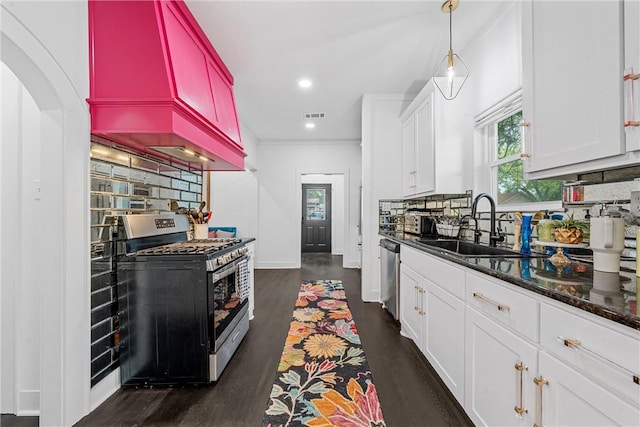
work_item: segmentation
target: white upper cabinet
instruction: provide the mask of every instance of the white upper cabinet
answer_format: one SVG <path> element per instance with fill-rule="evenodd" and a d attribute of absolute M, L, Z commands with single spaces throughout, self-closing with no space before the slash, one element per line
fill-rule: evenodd
<path fill-rule="evenodd" d="M 433 194 L 453 194 L 462 193 L 471 188 L 472 176 L 472 161 L 471 150 L 473 122 L 468 110 L 471 104 L 460 100 L 465 97 L 460 95 L 455 100 L 447 101 L 436 91 L 431 79 L 401 115 L 402 129 L 402 167 L 403 197 L 412 197 Z M 465 154 L 464 143 L 469 145 Z"/>
<path fill-rule="evenodd" d="M 626 153 L 623 122 L 623 59 L 624 3 L 615 1 L 563 1 L 559 2 L 529 1 L 523 4 L 523 108 L 525 148 L 530 157 L 523 163 L 529 178 L 540 178 L 560 176 L 572 170 L 558 168 L 576 164 L 574 172 L 583 172 L 599 167 L 583 163 Z"/>
<path fill-rule="evenodd" d="M 640 79 L 636 78 L 640 75 L 640 1 L 625 1 L 624 6 L 625 50 L 625 64 L 624 64 L 626 80 L 624 90 L 625 106 L 625 122 L 626 146 L 628 151 L 640 150 L 640 107 Z"/>
<path fill-rule="evenodd" d="M 418 194 L 433 191 L 435 187 L 434 130 L 433 105 L 434 93 L 430 92 L 422 101 L 415 110 L 402 119 L 402 160 L 403 196 L 408 197 Z"/>

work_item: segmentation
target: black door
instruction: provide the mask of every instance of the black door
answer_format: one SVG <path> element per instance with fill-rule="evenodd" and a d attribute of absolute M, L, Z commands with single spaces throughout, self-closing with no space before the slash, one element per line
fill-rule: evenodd
<path fill-rule="evenodd" d="M 301 248 L 302 252 L 331 252 L 331 184 L 302 184 L 302 243 Z"/>

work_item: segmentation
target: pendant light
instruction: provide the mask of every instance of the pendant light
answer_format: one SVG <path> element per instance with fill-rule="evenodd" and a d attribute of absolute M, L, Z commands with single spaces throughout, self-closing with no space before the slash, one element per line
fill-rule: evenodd
<path fill-rule="evenodd" d="M 445 56 L 433 78 L 436 85 L 445 99 L 450 100 L 455 98 L 459 93 L 461 88 L 468 77 L 469 73 L 468 69 L 458 55 L 453 52 L 452 45 L 452 13 L 458 6 L 460 0 L 446 0 L 441 7 L 442 12 L 449 14 L 449 51 Z"/>

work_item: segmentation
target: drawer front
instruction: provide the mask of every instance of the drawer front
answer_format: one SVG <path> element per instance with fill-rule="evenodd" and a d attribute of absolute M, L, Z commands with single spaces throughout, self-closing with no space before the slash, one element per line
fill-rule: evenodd
<path fill-rule="evenodd" d="M 473 274 L 467 273 L 466 284 L 466 303 L 489 316 L 508 328 L 520 334 L 534 342 L 538 342 L 539 336 L 539 312 L 537 300 L 510 288 L 508 284 L 501 284 L 497 280 L 493 280 Z"/>
<path fill-rule="evenodd" d="M 432 255 L 410 248 L 405 245 L 401 245 L 401 262 L 406 264 L 413 270 L 451 294 L 463 300 L 464 298 L 465 278 L 465 274 L 463 270 L 443 261 Z"/>
<path fill-rule="evenodd" d="M 578 371 L 596 380 L 611 391 L 640 407 L 640 385 L 634 381 L 640 382 L 640 332 L 615 324 L 604 319 L 591 319 L 589 313 L 575 313 L 570 311 L 570 307 L 560 307 L 542 302 L 540 310 L 541 322 L 540 335 L 541 345 Z M 625 332 L 623 328 L 630 329 Z"/>

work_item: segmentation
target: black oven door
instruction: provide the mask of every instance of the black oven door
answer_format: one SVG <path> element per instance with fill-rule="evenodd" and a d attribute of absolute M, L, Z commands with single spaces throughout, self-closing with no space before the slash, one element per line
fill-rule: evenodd
<path fill-rule="evenodd" d="M 118 267 L 118 294 L 120 307 L 121 385 L 142 386 L 209 383 L 209 376 L 206 317 L 207 313 L 207 275 L 205 263 L 201 261 L 175 260 L 160 256 L 142 262 L 119 262 Z"/>

